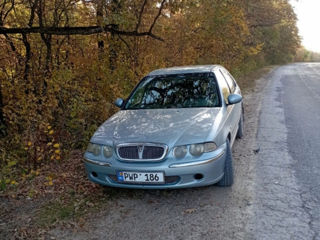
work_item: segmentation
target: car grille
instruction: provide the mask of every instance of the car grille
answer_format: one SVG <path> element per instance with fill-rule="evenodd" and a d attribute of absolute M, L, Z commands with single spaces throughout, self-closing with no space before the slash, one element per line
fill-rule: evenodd
<path fill-rule="evenodd" d="M 117 146 L 117 149 L 118 155 L 121 160 L 142 161 L 149 161 L 147 160 L 154 161 L 161 160 L 165 157 L 167 150 L 167 146 L 162 144 L 139 143 L 135 144 L 129 143 L 131 144 L 121 144 Z"/>
<path fill-rule="evenodd" d="M 133 146 L 130 146 L 126 147 L 120 147 L 118 150 L 119 155 L 121 158 L 128 159 L 139 159 L 138 148 L 139 147 Z"/>
<path fill-rule="evenodd" d="M 163 156 L 164 149 L 165 148 L 153 146 L 146 146 L 144 147 L 143 156 L 142 154 L 144 160 L 145 159 L 156 159 L 161 158 L 162 154 Z"/>

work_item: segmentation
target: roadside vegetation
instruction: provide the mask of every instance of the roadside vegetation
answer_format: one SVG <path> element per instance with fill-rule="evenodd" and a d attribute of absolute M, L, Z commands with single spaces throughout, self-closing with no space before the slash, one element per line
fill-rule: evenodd
<path fill-rule="evenodd" d="M 57 0 L 53 1 L 35 0 L 1 0 L 0 5 L 0 181 L 0 192 L 2 197 L 35 199 L 39 196 L 49 195 L 53 197 L 39 215 L 42 220 L 51 215 L 50 222 L 67 218 L 86 206 L 90 206 L 93 191 L 97 199 L 102 196 L 104 191 L 108 191 L 107 197 L 112 197 L 112 190 L 102 190 L 87 181 L 81 161 L 82 153 L 95 129 L 112 114 L 117 110 L 112 104 L 116 97 L 125 98 L 141 77 L 153 69 L 181 65 L 208 64 L 221 64 L 230 70 L 234 76 L 240 77 L 268 65 L 281 64 L 294 61 L 300 44 L 296 22 L 296 17 L 291 6 L 287 0 L 164 0 L 160 1 L 146 0 L 127 1 L 117 0 Z M 54 206 L 64 206 L 60 213 Z M 241 79 L 241 83 L 251 85 L 246 81 Z"/>
<path fill-rule="evenodd" d="M 296 62 L 320 62 L 320 53 L 314 52 L 308 50 L 303 47 L 300 47 L 297 51 L 295 59 Z"/>

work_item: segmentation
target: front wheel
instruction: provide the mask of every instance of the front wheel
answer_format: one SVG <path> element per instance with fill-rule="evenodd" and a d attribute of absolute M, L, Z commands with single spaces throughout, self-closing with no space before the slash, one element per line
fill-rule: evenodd
<path fill-rule="evenodd" d="M 226 151 L 226 155 L 224 171 L 224 175 L 222 179 L 217 183 L 218 186 L 227 187 L 232 185 L 233 183 L 234 172 L 233 171 L 233 162 L 232 153 L 230 145 L 228 138 L 226 144 L 227 144 Z"/>
<path fill-rule="evenodd" d="M 244 112 L 242 107 L 241 116 L 239 122 L 239 124 L 237 134 L 236 136 L 239 140 L 240 139 L 244 136 Z"/>

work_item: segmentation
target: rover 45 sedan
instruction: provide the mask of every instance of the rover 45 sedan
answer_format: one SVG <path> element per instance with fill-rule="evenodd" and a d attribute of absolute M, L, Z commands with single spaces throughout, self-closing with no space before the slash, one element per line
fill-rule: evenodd
<path fill-rule="evenodd" d="M 217 65 L 206 65 L 204 66 L 195 66 L 177 67 L 155 70 L 142 79 L 126 100 L 117 98 L 115 105 L 121 109 L 101 125 L 93 135 L 84 156 L 84 160 L 86 171 L 90 180 L 96 183 L 114 187 L 152 189 L 161 189 L 195 187 L 216 184 L 220 186 L 231 186 L 233 182 L 232 146 L 236 138 L 241 138 L 243 134 L 243 112 L 241 91 L 235 80 L 224 67 Z"/>

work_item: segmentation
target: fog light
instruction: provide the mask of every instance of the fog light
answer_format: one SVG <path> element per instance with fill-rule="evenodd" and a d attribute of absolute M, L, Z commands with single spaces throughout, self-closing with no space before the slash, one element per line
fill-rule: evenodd
<path fill-rule="evenodd" d="M 204 175 L 203 177 L 203 174 L 195 174 L 194 177 L 194 179 L 199 180 L 203 179 Z"/>

